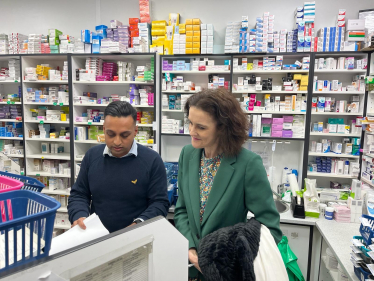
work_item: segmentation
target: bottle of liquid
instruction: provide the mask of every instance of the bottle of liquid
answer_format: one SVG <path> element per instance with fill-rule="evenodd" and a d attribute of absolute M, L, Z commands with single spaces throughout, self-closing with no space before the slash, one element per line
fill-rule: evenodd
<path fill-rule="evenodd" d="M 344 175 L 348 175 L 349 173 L 349 161 L 345 161 L 344 170 Z"/>
<path fill-rule="evenodd" d="M 298 173 L 296 169 L 292 169 L 292 174 L 295 174 L 296 178 L 297 181 L 298 179 Z"/>

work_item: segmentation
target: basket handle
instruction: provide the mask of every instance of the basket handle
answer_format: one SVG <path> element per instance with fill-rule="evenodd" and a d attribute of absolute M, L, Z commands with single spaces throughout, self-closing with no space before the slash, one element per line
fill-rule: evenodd
<path fill-rule="evenodd" d="M 0 208 L 2 220 L 2 222 L 6 222 L 7 221 L 6 217 L 6 213 L 4 203 L 4 201 L 0 201 Z"/>
<path fill-rule="evenodd" d="M 12 204 L 12 203 L 11 199 L 7 199 L 7 203 L 8 213 L 9 220 L 13 220 Z"/>

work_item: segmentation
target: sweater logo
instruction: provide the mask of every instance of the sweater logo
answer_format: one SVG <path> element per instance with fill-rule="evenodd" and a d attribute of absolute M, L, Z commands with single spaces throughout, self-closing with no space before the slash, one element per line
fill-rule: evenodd
<path fill-rule="evenodd" d="M 137 179 L 133 181 L 130 181 L 134 184 L 138 183 L 137 182 Z"/>

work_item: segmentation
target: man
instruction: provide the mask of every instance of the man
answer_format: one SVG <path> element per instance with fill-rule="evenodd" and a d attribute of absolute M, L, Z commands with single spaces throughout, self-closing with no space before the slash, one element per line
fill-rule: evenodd
<path fill-rule="evenodd" d="M 117 101 L 109 104 L 106 108 L 104 114 L 104 121 L 105 145 L 98 145 L 88 150 L 82 162 L 80 171 L 77 180 L 72 188 L 68 206 L 69 219 L 73 226 L 78 224 L 81 228 L 86 229 L 83 220 L 91 214 L 96 213 L 109 232 L 113 232 L 129 226 L 160 215 L 167 216 L 169 205 L 167 193 L 167 182 L 165 168 L 161 157 L 154 151 L 135 142 L 134 138 L 138 131 L 136 124 L 137 112 L 128 102 Z"/>

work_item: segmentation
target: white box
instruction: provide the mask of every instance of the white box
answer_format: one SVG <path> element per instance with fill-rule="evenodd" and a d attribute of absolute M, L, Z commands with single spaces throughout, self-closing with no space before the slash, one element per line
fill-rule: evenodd
<path fill-rule="evenodd" d="M 213 36 L 209 35 L 211 36 L 207 36 L 207 42 L 213 42 Z"/>
<path fill-rule="evenodd" d="M 365 20 L 363 19 L 348 19 L 347 28 L 346 30 L 349 31 L 361 31 L 365 30 Z"/>

